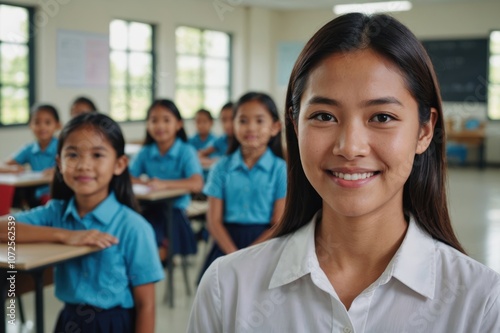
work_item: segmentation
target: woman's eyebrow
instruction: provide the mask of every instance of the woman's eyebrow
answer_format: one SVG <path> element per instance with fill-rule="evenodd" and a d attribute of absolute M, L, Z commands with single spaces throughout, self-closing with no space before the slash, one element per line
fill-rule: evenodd
<path fill-rule="evenodd" d="M 339 106 L 342 104 L 338 101 L 337 100 L 322 96 L 313 96 L 312 98 L 307 101 L 307 105 L 316 105 L 320 104 L 322 105 Z"/>
<path fill-rule="evenodd" d="M 392 96 L 386 96 L 384 97 L 367 100 L 362 102 L 361 105 L 366 107 L 382 105 L 391 104 L 395 104 L 400 106 L 404 105 L 396 98 Z"/>

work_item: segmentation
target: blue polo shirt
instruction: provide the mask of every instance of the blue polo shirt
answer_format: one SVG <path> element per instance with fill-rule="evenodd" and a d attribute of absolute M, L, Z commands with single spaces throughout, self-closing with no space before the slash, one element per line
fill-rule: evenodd
<path fill-rule="evenodd" d="M 156 142 L 142 147 L 138 154 L 132 160 L 129 168 L 130 172 L 133 177 L 138 177 L 144 174 L 151 178 L 156 178 L 166 180 L 172 180 L 185 179 L 197 174 L 202 175 L 202 168 L 196 150 L 190 145 L 177 138 L 171 148 L 163 155 L 161 155 Z M 174 208 L 185 209 L 189 206 L 190 200 L 190 195 L 184 195 L 175 200 L 174 204 Z"/>
<path fill-rule="evenodd" d="M 268 224 L 271 220 L 275 201 L 286 196 L 287 181 L 286 176 L 286 165 L 284 160 L 274 155 L 269 147 L 254 166 L 250 169 L 244 164 L 240 148 L 232 154 L 221 158 L 210 171 L 207 182 L 203 190 L 206 195 L 224 200 L 224 222 L 247 224 Z"/>
<path fill-rule="evenodd" d="M 189 137 L 188 143 L 192 145 L 197 150 L 205 149 L 206 148 L 211 146 L 212 145 L 216 138 L 212 133 L 209 133 L 206 139 L 204 140 L 203 141 L 198 133 L 190 138 Z"/>
<path fill-rule="evenodd" d="M 42 171 L 49 168 L 53 167 L 57 164 L 55 160 L 57 153 L 57 149 L 58 139 L 52 138 L 48 146 L 43 151 L 38 142 L 38 141 L 28 144 L 21 148 L 18 152 L 14 154 L 13 159 L 15 161 L 20 165 L 29 164 L 33 171 Z M 36 190 L 35 194 L 37 198 L 45 194 L 49 194 L 49 186 L 41 186 Z"/>
<path fill-rule="evenodd" d="M 211 154 L 215 157 L 218 157 L 226 155 L 229 145 L 229 139 L 227 134 L 224 134 L 218 138 L 214 141 L 212 146 L 213 146 L 215 150 L 213 154 Z"/>
<path fill-rule="evenodd" d="M 133 308 L 134 302 L 131 287 L 155 282 L 164 278 L 163 270 L 159 259 L 153 230 L 150 224 L 141 216 L 130 208 L 118 202 L 116 196 L 112 193 L 91 212 L 80 218 L 75 205 L 74 197 L 68 201 L 62 200 L 51 200 L 45 206 L 41 206 L 26 212 L 22 212 L 14 215 L 17 221 L 42 226 L 48 226 L 73 230 L 87 230 L 94 229 L 111 234 L 119 239 L 119 243 L 101 251 L 70 260 L 57 266 L 55 272 L 55 293 L 58 298 L 65 303 L 78 304 L 82 303 L 106 309 L 118 306 L 125 308 Z"/>

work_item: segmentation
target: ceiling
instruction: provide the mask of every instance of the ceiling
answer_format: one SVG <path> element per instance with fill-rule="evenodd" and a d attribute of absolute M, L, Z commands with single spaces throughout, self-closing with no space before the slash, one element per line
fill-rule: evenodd
<path fill-rule="evenodd" d="M 326 8 L 331 9 L 336 4 L 354 3 L 371 2 L 368 0 L 224 0 L 231 5 L 243 5 L 263 7 L 286 10 L 289 9 L 315 9 Z M 415 4 L 439 4 L 448 3 L 448 4 L 473 2 L 475 3 L 497 1 L 499 0 L 409 0 Z M 374 0 L 377 1 L 384 1 L 382 0 Z"/>

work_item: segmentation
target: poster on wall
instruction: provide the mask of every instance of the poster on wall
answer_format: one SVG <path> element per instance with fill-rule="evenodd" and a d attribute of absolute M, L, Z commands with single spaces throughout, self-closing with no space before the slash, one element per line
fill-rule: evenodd
<path fill-rule="evenodd" d="M 61 87 L 107 87 L 109 82 L 109 40 L 107 35 L 76 31 L 58 30 L 57 35 L 57 84 Z"/>
<path fill-rule="evenodd" d="M 278 86 L 283 87 L 287 87 L 288 83 L 294 64 L 303 48 L 305 44 L 304 42 L 286 41 L 288 42 L 279 42 L 277 46 L 278 50 L 277 51 L 277 67 L 278 71 L 277 76 L 277 81 Z"/>

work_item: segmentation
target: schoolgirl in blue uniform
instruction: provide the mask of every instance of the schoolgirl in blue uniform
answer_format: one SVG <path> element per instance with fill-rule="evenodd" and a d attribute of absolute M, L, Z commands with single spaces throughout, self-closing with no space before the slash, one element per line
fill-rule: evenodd
<path fill-rule="evenodd" d="M 201 109 L 196 112 L 195 117 L 195 121 L 197 132 L 195 135 L 188 139 L 188 143 L 194 146 L 197 151 L 204 149 L 212 145 L 216 138 L 216 136 L 211 133 L 211 129 L 213 125 L 213 118 L 211 114 L 207 109 Z"/>
<path fill-rule="evenodd" d="M 183 126 L 183 120 L 177 107 L 173 101 L 165 99 L 161 99 L 153 102 L 147 113 L 147 129 L 145 143 L 131 163 L 130 171 L 133 183 L 140 183 L 150 186 L 153 190 L 170 189 L 186 189 L 194 193 L 200 192 L 203 186 L 202 169 L 195 149 L 186 142 L 187 138 Z M 197 249 L 196 239 L 189 220 L 186 214 L 186 209 L 190 203 L 190 195 L 184 195 L 174 201 L 173 208 L 173 233 L 172 237 L 173 243 L 168 245 L 168 250 L 172 254 L 188 255 L 196 253 Z M 143 203 L 142 215 L 152 224 L 155 230 L 158 247 L 166 247 L 166 233 L 163 213 L 164 209 L 159 203 Z M 143 175 L 147 175 L 147 180 L 138 177 Z"/>
<path fill-rule="evenodd" d="M 41 171 L 52 174 L 54 170 L 58 140 L 53 136 L 61 128 L 58 111 L 51 105 L 40 105 L 33 109 L 30 113 L 29 125 L 37 141 L 27 144 L 15 153 L 11 159 L 6 162 L 6 166 L 0 168 L 0 171 L 7 172 L 19 172 L 24 171 L 24 165 L 29 165 L 32 171 Z M 29 207 L 34 207 L 44 203 L 49 200 L 49 186 L 37 186 L 39 187 L 16 190 L 15 203 L 22 199 L 26 200 Z"/>
<path fill-rule="evenodd" d="M 203 191 L 208 197 L 209 207 L 207 218 L 209 232 L 215 241 L 202 270 L 202 274 L 215 259 L 219 257 L 265 240 L 270 234 L 270 227 L 280 219 L 284 209 L 286 189 L 286 164 L 283 158 L 283 151 L 281 143 L 281 125 L 276 105 L 268 95 L 262 93 L 250 92 L 241 97 L 235 106 L 234 123 L 234 132 L 235 136 L 227 156 L 222 157 L 212 168 Z"/>
<path fill-rule="evenodd" d="M 223 128 L 224 134 L 213 141 L 209 147 L 202 149 L 198 151 L 198 155 L 202 164 L 206 167 L 210 167 L 212 165 L 221 157 L 227 154 L 229 146 L 232 140 L 234 130 L 233 129 L 233 120 L 234 112 L 233 110 L 234 106 L 232 102 L 227 102 L 222 108 L 219 115 Z"/>
<path fill-rule="evenodd" d="M 93 245 L 103 249 L 83 257 L 70 260 L 55 267 L 55 294 L 65 305 L 57 321 L 55 332 L 66 332 L 69 326 L 74 332 L 95 333 L 154 332 L 155 299 L 154 282 L 162 279 L 164 275 L 154 241 L 154 233 L 148 222 L 134 210 L 136 206 L 127 165 L 127 158 L 124 153 L 124 139 L 118 125 L 106 115 L 95 113 L 87 113 L 72 119 L 61 132 L 57 152 L 57 165 L 52 186 L 52 199 L 44 206 L 13 215 L 16 221 L 29 223 L 16 223 L 16 242 L 57 242 L 73 245 Z M 6 220 L 0 223 L 2 235 L 6 229 Z"/>

